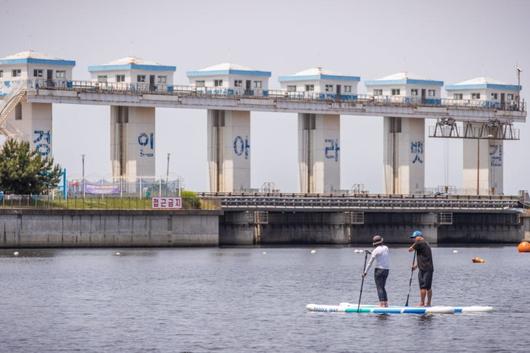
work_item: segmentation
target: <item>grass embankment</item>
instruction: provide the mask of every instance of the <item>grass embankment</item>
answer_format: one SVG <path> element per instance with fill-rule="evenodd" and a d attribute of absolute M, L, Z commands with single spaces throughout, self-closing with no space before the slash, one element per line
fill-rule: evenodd
<path fill-rule="evenodd" d="M 152 202 L 150 198 L 126 197 L 92 197 L 71 197 L 67 199 L 57 198 L 54 199 L 29 197 L 23 199 L 13 200 L 3 200 L 3 207 L 10 208 L 37 208 L 41 209 L 45 208 L 54 209 L 98 209 L 121 210 L 148 210 L 152 209 Z M 204 200 L 199 198 L 196 193 L 189 191 L 182 191 L 182 209 L 215 209 L 219 208 L 216 202 L 212 200 Z"/>

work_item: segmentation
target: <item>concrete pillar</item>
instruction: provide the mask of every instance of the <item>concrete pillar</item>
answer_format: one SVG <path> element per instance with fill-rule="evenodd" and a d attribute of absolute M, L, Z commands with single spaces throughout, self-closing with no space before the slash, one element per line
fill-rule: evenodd
<path fill-rule="evenodd" d="M 6 127 L 10 132 L 15 134 L 19 139 L 30 142 L 31 147 L 36 149 L 43 157 L 52 156 L 52 104 L 48 103 L 29 103 L 22 101 L 16 105 L 14 109 L 10 112 L 6 122 Z"/>
<path fill-rule="evenodd" d="M 419 194 L 424 192 L 425 167 L 425 143 L 424 139 L 425 119 L 420 119 L 384 117 L 384 155 L 385 177 L 385 192 L 388 194 Z"/>
<path fill-rule="evenodd" d="M 463 181 L 464 193 L 477 195 L 503 194 L 503 141 L 499 140 L 473 139 L 464 139 L 463 144 Z"/>
<path fill-rule="evenodd" d="M 526 215 L 525 217 L 521 217 L 523 224 L 523 240 L 526 241 L 530 241 L 530 215 Z"/>
<path fill-rule="evenodd" d="M 137 178 L 155 178 L 155 108 L 118 106 L 111 106 L 111 117 L 110 121 L 111 129 L 111 152 L 112 170 L 113 178 L 121 178 L 129 183 L 135 183 Z"/>
<path fill-rule="evenodd" d="M 307 193 L 326 193 L 340 190 L 340 115 L 324 114 L 312 114 L 300 113 L 298 116 L 298 148 L 299 164 L 300 192 Z"/>
<path fill-rule="evenodd" d="M 250 161 L 250 145 L 250 111 L 238 111 L 208 110 L 207 122 L 208 126 L 208 157 L 210 189 L 211 192 L 237 192 L 250 189 L 251 184 Z"/>

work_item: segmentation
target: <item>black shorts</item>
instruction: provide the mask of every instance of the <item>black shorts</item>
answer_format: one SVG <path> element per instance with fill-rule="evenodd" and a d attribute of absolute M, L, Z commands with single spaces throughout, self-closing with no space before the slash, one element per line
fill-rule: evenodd
<path fill-rule="evenodd" d="M 419 270 L 418 276 L 419 284 L 420 289 L 423 289 L 430 290 L 432 286 L 433 271 L 425 271 Z"/>

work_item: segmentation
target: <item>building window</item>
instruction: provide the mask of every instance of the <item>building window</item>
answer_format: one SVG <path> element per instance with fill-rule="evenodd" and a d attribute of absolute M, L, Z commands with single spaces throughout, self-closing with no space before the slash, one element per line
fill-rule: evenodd
<path fill-rule="evenodd" d="M 254 81 L 254 88 L 261 89 L 262 87 L 262 81 Z"/>
<path fill-rule="evenodd" d="M 461 93 L 454 93 L 453 95 L 453 99 L 458 100 L 462 100 L 463 98 L 463 94 Z"/>
<path fill-rule="evenodd" d="M 0 78 L 4 77 L 3 76 L 3 70 L 0 70 Z"/>
<path fill-rule="evenodd" d="M 116 75 L 116 82 L 125 82 L 125 75 Z"/>
<path fill-rule="evenodd" d="M 287 91 L 290 92 L 296 92 L 297 90 L 297 86 L 295 85 L 288 85 L 287 87 Z"/>
<path fill-rule="evenodd" d="M 195 82 L 196 87 L 205 87 L 205 81 L 203 80 L 199 80 Z"/>
<path fill-rule="evenodd" d="M 106 83 L 107 81 L 107 76 L 105 75 L 98 75 L 97 77 L 97 81 L 101 83 Z"/>
<path fill-rule="evenodd" d="M 373 91 L 373 95 L 376 96 L 382 96 L 383 94 L 383 90 L 381 89 L 374 89 Z"/>
<path fill-rule="evenodd" d="M 312 84 L 310 85 L 305 85 L 305 91 L 314 91 L 314 85 Z"/>
<path fill-rule="evenodd" d="M 411 96 L 418 96 L 418 89 L 411 89 Z"/>
<path fill-rule="evenodd" d="M 33 76 L 36 77 L 43 77 L 43 70 L 41 69 L 34 69 Z"/>
<path fill-rule="evenodd" d="M 167 76 L 157 76 L 157 83 L 160 84 L 166 84 L 167 82 Z"/>
<path fill-rule="evenodd" d="M 395 96 L 399 96 L 400 94 L 400 89 L 392 89 L 391 91 L 391 95 Z"/>
<path fill-rule="evenodd" d="M 223 86 L 223 80 L 221 79 L 216 79 L 218 80 L 214 80 L 214 85 L 215 87 L 219 87 Z"/>
<path fill-rule="evenodd" d="M 480 99 L 480 93 L 472 93 L 471 98 L 474 99 Z"/>
<path fill-rule="evenodd" d="M 145 83 L 146 81 L 146 75 L 137 75 L 137 82 L 141 83 Z"/>
<path fill-rule="evenodd" d="M 499 99 L 498 98 L 498 93 L 491 93 L 491 98 L 495 100 Z"/>
<path fill-rule="evenodd" d="M 344 88 L 344 92 L 349 93 L 353 92 L 352 91 L 352 86 L 350 85 L 345 85 Z"/>
<path fill-rule="evenodd" d="M 326 86 L 325 84 L 325 91 L 328 92 L 333 92 L 333 85 L 331 85 L 327 84 Z"/>
<path fill-rule="evenodd" d="M 234 80 L 234 87 L 242 87 L 242 80 Z"/>
<path fill-rule="evenodd" d="M 513 100 L 514 96 L 513 94 L 507 94 L 507 99 L 509 100 Z"/>
<path fill-rule="evenodd" d="M 15 120 L 22 120 L 22 107 L 21 103 L 18 103 L 15 107 Z"/>
<path fill-rule="evenodd" d="M 21 75 L 21 70 L 19 69 L 15 69 L 13 70 L 12 71 L 12 77 L 20 77 Z"/>
<path fill-rule="evenodd" d="M 431 97 L 435 97 L 436 95 L 436 91 L 433 89 L 429 89 L 428 92 L 428 96 Z"/>

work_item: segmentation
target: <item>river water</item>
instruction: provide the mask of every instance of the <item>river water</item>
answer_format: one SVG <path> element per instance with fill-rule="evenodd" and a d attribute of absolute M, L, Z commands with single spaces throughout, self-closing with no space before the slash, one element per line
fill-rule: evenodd
<path fill-rule="evenodd" d="M 297 248 L 128 249 L 46 250 L 19 250 L 19 256 L 13 256 L 13 250 L 0 250 L 0 352 L 295 352 L 530 352 L 530 288 L 529 284 L 530 254 L 520 254 L 511 247 L 441 247 L 433 249 L 435 270 L 433 305 L 492 305 L 497 309 L 494 313 L 425 316 L 405 315 L 386 316 L 363 314 L 315 313 L 304 310 L 307 303 L 332 304 L 358 301 L 364 255 L 355 253 L 353 248 L 329 247 Z M 391 247 L 392 268 L 387 285 L 391 304 L 403 305 L 407 295 L 411 257 L 404 247 Z M 377 299 L 372 274 L 365 283 L 363 304 L 375 303 Z M 417 278 L 413 278 L 412 304 L 418 301 Z M 486 264 L 473 264 L 470 259 L 476 256 L 486 258 Z"/>

